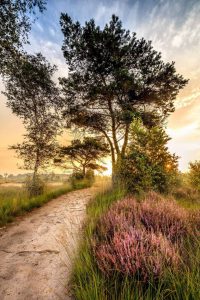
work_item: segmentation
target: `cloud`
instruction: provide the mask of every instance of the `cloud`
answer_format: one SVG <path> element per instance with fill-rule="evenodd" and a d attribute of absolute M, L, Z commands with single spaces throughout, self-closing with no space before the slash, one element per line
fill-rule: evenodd
<path fill-rule="evenodd" d="M 31 38 L 31 45 L 27 47 L 27 51 L 33 53 L 41 52 L 50 62 L 50 63 L 55 64 L 58 68 L 58 72 L 57 70 L 55 78 L 57 81 L 58 77 L 67 77 L 68 75 L 68 68 L 62 53 L 61 48 L 61 44 L 51 41 L 53 40 L 39 39 L 33 35 Z"/>
<path fill-rule="evenodd" d="M 49 30 L 50 33 L 54 38 L 56 34 L 56 31 L 51 27 Z"/>
<path fill-rule="evenodd" d="M 195 88 L 189 95 L 185 97 L 177 98 L 176 103 L 175 101 L 175 105 L 176 109 L 178 109 L 184 107 L 185 107 L 192 104 L 195 101 L 199 99 L 200 101 L 200 88 Z"/>
<path fill-rule="evenodd" d="M 35 25 L 38 30 L 42 33 L 44 32 L 44 30 L 42 26 L 39 22 L 36 22 Z"/>

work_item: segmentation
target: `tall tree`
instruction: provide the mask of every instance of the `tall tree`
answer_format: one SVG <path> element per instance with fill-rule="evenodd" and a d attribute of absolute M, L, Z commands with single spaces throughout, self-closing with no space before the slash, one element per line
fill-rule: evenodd
<path fill-rule="evenodd" d="M 146 125 L 153 126 L 157 121 L 167 117 L 169 113 L 174 111 L 174 101 L 180 89 L 184 87 L 187 82 L 182 76 L 176 73 L 174 62 L 170 63 L 164 63 L 161 58 L 161 54 L 155 51 L 152 47 L 151 42 L 141 39 L 137 39 L 135 33 L 131 34 L 128 30 L 123 29 L 121 21 L 117 17 L 113 15 L 110 23 L 105 25 L 103 29 L 96 25 L 94 20 L 87 21 L 83 27 L 79 22 L 73 22 L 71 18 L 66 14 L 62 14 L 60 20 L 62 31 L 64 35 L 64 41 L 62 49 L 64 56 L 69 67 L 69 74 L 68 78 L 61 78 L 60 82 L 62 86 L 63 94 L 63 115 L 67 120 L 68 126 L 73 127 L 83 128 L 87 131 L 103 135 L 107 140 L 111 149 L 113 172 L 115 172 L 116 166 L 125 154 L 129 139 L 130 127 L 131 122 L 134 116 L 140 116 Z"/>
<path fill-rule="evenodd" d="M 174 154 L 170 154 L 167 143 L 170 139 L 162 127 L 157 126 L 150 128 L 146 128 L 141 121 L 142 120 L 135 119 L 131 125 L 130 134 L 131 138 L 127 150 L 126 157 L 121 165 L 120 174 L 127 186 L 132 191 L 142 191 L 150 189 L 165 193 L 170 191 L 174 187 L 177 182 L 178 168 L 178 157 Z"/>
<path fill-rule="evenodd" d="M 31 28 L 31 15 L 35 15 L 37 9 L 41 12 L 43 12 L 45 8 L 46 2 L 45 0 L 0 0 L 0 73 L 7 73 L 8 69 L 12 66 L 12 60 L 19 58 L 20 54 L 19 49 L 21 49 L 24 42 L 28 42 L 28 33 Z"/>
<path fill-rule="evenodd" d="M 82 173 L 83 177 L 86 175 L 86 170 L 104 170 L 105 168 L 100 163 L 101 158 L 106 157 L 109 153 L 109 149 L 107 144 L 97 138 L 89 137 L 84 137 L 83 141 L 77 140 L 72 141 L 71 145 L 65 147 L 61 147 L 60 151 L 59 156 L 55 161 L 56 164 L 61 166 L 67 169 L 73 169 L 73 171 Z"/>
<path fill-rule="evenodd" d="M 56 66 L 50 64 L 40 53 L 36 55 L 26 55 L 13 65 L 13 71 L 5 82 L 6 86 L 7 106 L 11 108 L 14 114 L 15 114 L 21 118 L 27 131 L 25 138 L 23 143 L 11 147 L 16 150 L 19 155 L 24 161 L 24 167 L 27 169 L 33 169 L 33 180 L 36 178 L 39 168 L 44 167 L 53 156 L 55 152 L 55 138 L 59 128 L 59 118 L 52 104 L 59 100 L 59 91 L 56 85 L 52 79 L 52 77 L 56 69 Z"/>
<path fill-rule="evenodd" d="M 141 121 L 142 120 L 134 119 L 131 125 L 131 130 L 130 134 L 131 138 L 130 144 L 128 148 L 128 152 L 136 151 L 149 157 L 151 164 L 163 166 L 167 170 L 173 170 L 177 171 L 178 163 L 178 157 L 174 154 L 170 154 L 168 147 L 168 143 L 171 139 L 167 134 L 163 128 L 159 126 L 155 126 L 151 128 L 146 128 Z"/>

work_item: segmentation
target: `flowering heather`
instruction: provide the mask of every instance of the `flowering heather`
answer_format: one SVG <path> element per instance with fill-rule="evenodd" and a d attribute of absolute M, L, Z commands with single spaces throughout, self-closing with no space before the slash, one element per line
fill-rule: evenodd
<path fill-rule="evenodd" d="M 122 201 L 116 203 L 118 204 L 113 205 L 111 209 L 105 214 L 102 216 L 97 224 L 96 229 L 96 238 L 98 235 L 98 240 L 109 240 L 113 238 L 114 233 L 119 231 L 119 232 L 128 230 L 131 226 L 132 227 L 139 223 L 136 221 L 136 217 L 137 213 L 135 214 L 136 211 L 138 206 L 136 202 L 129 199 L 125 199 Z"/>
<path fill-rule="evenodd" d="M 178 248 L 183 237 L 189 232 L 190 228 L 188 220 L 189 216 L 188 212 L 183 208 L 179 207 L 177 203 L 173 200 L 166 200 L 154 193 L 149 193 L 145 199 L 140 204 L 133 198 L 127 198 L 114 204 L 108 212 L 102 216 L 96 226 L 93 247 L 98 266 L 103 273 L 110 275 L 114 272 L 129 276 L 134 274 L 139 280 L 146 281 L 151 277 L 156 278 L 162 275 L 166 266 L 176 267 L 179 263 L 179 259 Z"/>
<path fill-rule="evenodd" d="M 185 209 L 180 207 L 175 200 L 169 199 L 171 200 L 165 200 L 159 197 L 154 193 L 149 193 L 148 197 L 142 202 L 139 208 L 139 215 L 140 221 L 148 231 L 151 231 L 159 233 L 160 232 L 167 237 L 170 241 L 174 242 L 178 241 L 187 234 L 189 229 L 188 220 L 188 213 Z"/>
<path fill-rule="evenodd" d="M 147 281 L 152 277 L 155 279 L 162 275 L 166 266 L 175 266 L 178 264 L 179 258 L 175 248 L 164 236 L 160 234 L 158 235 L 148 232 L 144 229 L 139 229 L 132 227 L 128 231 L 120 232 L 115 232 L 111 241 L 98 244 L 94 246 L 98 266 L 102 272 L 108 275 L 112 275 L 114 271 L 127 276 L 135 276 L 142 281 Z"/>

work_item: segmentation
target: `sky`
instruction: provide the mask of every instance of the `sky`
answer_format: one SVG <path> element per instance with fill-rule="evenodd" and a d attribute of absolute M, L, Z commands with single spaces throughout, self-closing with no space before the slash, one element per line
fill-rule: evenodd
<path fill-rule="evenodd" d="M 189 83 L 180 93 L 175 102 L 176 111 L 169 117 L 167 125 L 167 131 L 171 139 L 169 146 L 170 151 L 177 154 L 180 158 L 179 163 L 180 170 L 187 171 L 189 161 L 200 160 L 200 154 L 200 49 L 200 0 L 101 0 L 47 0 L 47 10 L 42 14 L 38 14 L 38 18 L 32 27 L 32 30 L 29 36 L 30 45 L 25 48 L 30 53 L 40 52 L 52 63 L 56 64 L 58 67 L 56 78 L 60 76 L 67 76 L 68 72 L 67 67 L 61 49 L 63 37 L 60 29 L 59 20 L 61 12 L 66 12 L 71 16 L 73 20 L 77 20 L 82 24 L 89 19 L 94 18 L 97 24 L 102 27 L 109 21 L 112 14 L 118 15 L 122 21 L 124 27 L 132 32 L 136 32 L 138 38 L 144 37 L 147 40 L 151 40 L 154 49 L 162 53 L 162 57 L 165 62 L 175 61 L 175 65 L 178 73 L 182 74 L 185 78 L 189 79 Z M 21 164 L 13 151 L 8 150 L 8 146 L 23 141 L 24 128 L 20 120 L 11 113 L 10 109 L 6 107 L 6 98 L 0 93 L 0 173 L 19 173 L 24 171 L 18 169 Z M 63 140 L 70 140 L 67 133 L 63 136 Z M 2 92 L 4 88 L 2 82 L 0 82 L 0 89 Z"/>

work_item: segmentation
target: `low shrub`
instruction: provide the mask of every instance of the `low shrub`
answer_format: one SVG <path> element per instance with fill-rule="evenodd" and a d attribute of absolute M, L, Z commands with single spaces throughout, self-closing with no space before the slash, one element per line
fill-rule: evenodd
<path fill-rule="evenodd" d="M 99 269 L 108 275 L 112 275 L 117 272 L 124 276 L 135 275 L 140 281 L 147 281 L 151 277 L 155 279 L 162 275 L 166 267 L 170 266 L 173 268 L 178 265 L 179 257 L 179 253 L 178 249 L 185 236 L 190 233 L 191 229 L 189 218 L 189 214 L 184 208 L 180 208 L 176 202 L 172 200 L 168 201 L 153 192 L 148 194 L 146 198 L 140 203 L 133 198 L 127 198 L 113 205 L 111 209 L 100 218 L 96 225 L 93 243 L 93 249 Z"/>
<path fill-rule="evenodd" d="M 113 237 L 109 242 L 97 243 L 93 244 L 95 255 L 99 269 L 104 273 L 111 276 L 115 273 L 119 273 L 124 276 L 135 276 L 140 281 L 146 282 L 153 278 L 154 280 L 159 278 L 164 272 L 166 267 L 178 265 L 179 257 L 175 247 L 161 234 L 156 234 L 152 232 L 148 232 L 144 229 L 140 229 L 133 227 L 126 231 L 118 231 L 114 232 Z"/>
<path fill-rule="evenodd" d="M 199 196 L 198 192 L 195 191 L 194 188 L 189 187 L 185 186 L 187 187 L 179 187 L 175 189 L 174 188 L 173 195 L 174 197 L 179 200 L 182 199 L 186 199 L 192 201 L 197 201 L 198 198 L 199 200 Z"/>
<path fill-rule="evenodd" d="M 43 194 L 45 189 L 45 183 L 41 180 L 39 176 L 36 176 L 33 180 L 32 176 L 28 176 L 26 179 L 25 184 L 24 182 L 24 187 L 27 192 L 27 193 L 30 198 L 33 197 L 38 196 Z"/>
<path fill-rule="evenodd" d="M 73 292 L 75 299 L 80 300 L 86 299 L 99 300 L 137 300 L 146 299 L 150 300 L 167 299 L 171 300 L 184 299 L 200 299 L 200 291 L 199 287 L 200 273 L 200 239 L 199 232 L 200 218 L 199 211 L 195 211 L 190 209 L 185 209 L 188 213 L 188 219 L 183 218 L 189 233 L 192 227 L 191 234 L 172 243 L 164 234 L 155 232 L 151 229 L 147 230 L 141 222 L 137 212 L 140 206 L 143 202 L 129 197 L 123 200 L 116 202 L 116 201 L 125 197 L 127 191 L 118 190 L 116 194 L 116 191 L 111 191 L 99 195 L 89 203 L 87 210 L 88 216 L 88 222 L 84 234 L 84 238 L 80 247 L 79 254 L 75 260 L 72 281 Z M 159 194 L 148 194 L 145 201 L 153 201 L 162 204 L 163 199 Z M 135 273 L 136 262 L 140 262 L 140 267 Z M 142 251 L 148 255 L 145 258 L 139 254 Z M 173 202 L 174 207 L 178 210 L 178 206 Z M 133 262 L 130 258 L 135 258 L 135 265 Z"/>
<path fill-rule="evenodd" d="M 188 178 L 191 185 L 196 192 L 200 194 L 200 161 L 195 160 L 197 161 L 193 162 L 190 162 L 189 165 L 189 169 Z"/>
<path fill-rule="evenodd" d="M 81 172 L 75 172 L 71 175 L 69 180 L 72 187 L 76 189 L 80 189 L 86 187 L 91 187 L 93 184 L 95 180 L 94 176 L 94 172 L 89 170 L 86 173 L 85 177 Z"/>
<path fill-rule="evenodd" d="M 91 185 L 95 182 L 95 178 L 94 171 L 89 169 L 89 170 L 86 171 L 86 173 L 85 178 L 89 180 L 87 181 L 89 181 Z"/>
<path fill-rule="evenodd" d="M 189 215 L 187 211 L 179 206 L 176 201 L 172 199 L 168 200 L 159 197 L 156 193 L 150 192 L 142 203 L 139 207 L 139 216 L 141 224 L 149 231 L 152 231 L 156 233 L 160 232 L 168 238 L 173 243 L 178 241 L 185 237 L 187 233 L 189 233 L 190 229 L 188 219 L 189 221 Z"/>

